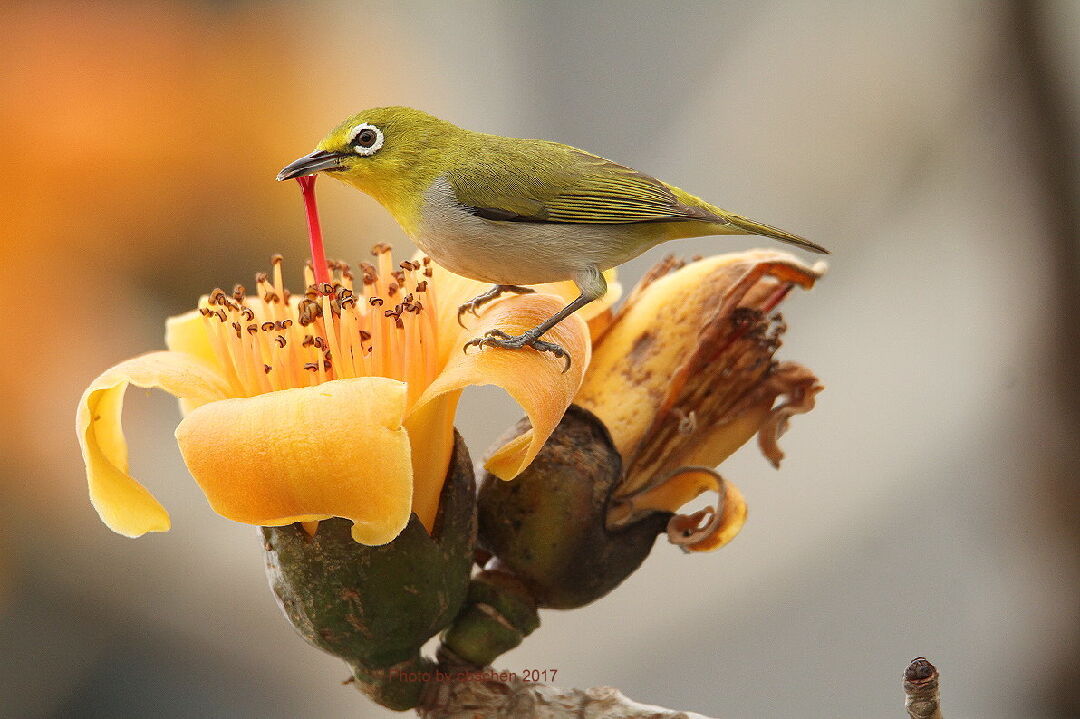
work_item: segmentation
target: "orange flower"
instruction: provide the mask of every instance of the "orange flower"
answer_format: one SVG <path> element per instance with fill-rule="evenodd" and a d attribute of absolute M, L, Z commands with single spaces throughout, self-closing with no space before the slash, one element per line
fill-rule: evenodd
<path fill-rule="evenodd" d="M 253 295 L 238 287 L 231 295 L 219 290 L 201 299 L 197 310 L 167 320 L 167 349 L 124 361 L 95 378 L 80 400 L 76 421 L 93 504 L 110 529 L 131 537 L 171 528 L 168 512 L 128 471 L 127 448 L 121 425 L 122 402 L 127 385 L 161 388 L 179 398 L 185 416 L 175 432 L 184 461 L 215 511 L 232 520 L 269 527 L 341 516 L 353 521 L 353 539 L 370 546 L 389 542 L 403 529 L 413 511 L 430 531 L 453 447 L 453 419 L 460 390 L 471 384 L 493 384 L 504 388 L 524 409 L 534 428 L 527 436 L 501 449 L 491 460 L 510 478 L 530 463 L 557 423 L 580 385 L 590 352 L 588 329 L 582 317 L 570 317 L 551 331 L 551 340 L 567 348 L 576 360 L 565 375 L 562 361 L 537 352 L 492 349 L 466 354 L 460 351 L 466 340 L 493 328 L 517 334 L 561 308 L 563 297 L 545 292 L 502 299 L 492 304 L 467 331 L 457 324 L 457 306 L 487 287 L 443 270 L 424 257 L 393 266 L 387 246 L 379 246 L 376 264 L 364 264 L 356 286 L 346 264 L 334 265 L 334 283 L 315 288 L 308 268 L 308 293 L 290 296 L 283 286 L 280 258 L 275 258 L 273 276 L 259 275 Z"/>

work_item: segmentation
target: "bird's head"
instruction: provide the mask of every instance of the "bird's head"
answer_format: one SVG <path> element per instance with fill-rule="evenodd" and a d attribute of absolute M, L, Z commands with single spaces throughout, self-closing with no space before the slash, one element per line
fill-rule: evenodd
<path fill-rule="evenodd" d="M 348 118 L 328 133 L 317 145 L 315 151 L 289 164 L 276 177 L 280 181 L 322 172 L 343 181 L 372 196 L 397 214 L 400 205 L 416 201 L 433 180 L 444 172 L 452 154 L 451 150 L 460 145 L 456 140 L 463 130 L 424 112 L 406 107 L 385 107 L 366 110 Z"/>

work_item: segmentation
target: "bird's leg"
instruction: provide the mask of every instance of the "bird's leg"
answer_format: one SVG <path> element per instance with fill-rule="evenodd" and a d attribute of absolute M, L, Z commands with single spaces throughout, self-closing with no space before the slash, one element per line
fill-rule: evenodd
<path fill-rule="evenodd" d="M 568 352 L 557 344 L 540 340 L 541 336 L 561 321 L 589 303 L 603 296 L 607 289 L 606 282 L 601 272 L 594 266 L 574 275 L 574 281 L 582 294 L 546 321 L 518 336 L 512 336 L 499 330 L 490 330 L 482 337 L 473 339 L 466 343 L 463 349 L 467 351 L 470 346 L 482 347 L 497 347 L 509 349 L 519 349 L 527 346 L 542 352 L 550 352 L 557 358 L 565 359 L 564 373 L 571 365 L 571 358 Z"/>
<path fill-rule="evenodd" d="M 506 285 L 500 284 L 494 286 L 489 290 L 481 294 L 458 307 L 458 322 L 463 328 L 462 316 L 467 312 L 471 312 L 474 316 L 478 316 L 478 311 L 482 306 L 508 292 L 523 294 L 535 292 L 533 288 L 526 287 L 515 285 Z"/>

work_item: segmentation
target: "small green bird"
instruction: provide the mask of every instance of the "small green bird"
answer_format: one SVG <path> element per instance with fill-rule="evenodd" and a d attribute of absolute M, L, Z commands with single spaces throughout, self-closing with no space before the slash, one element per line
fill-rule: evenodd
<path fill-rule="evenodd" d="M 818 253 L 828 253 L 824 248 L 797 235 L 730 213 L 648 175 L 570 146 L 543 140 L 510 138 L 470 131 L 409 107 L 389 107 L 366 110 L 345 120 L 318 144 L 314 152 L 288 165 L 276 177 L 280 181 L 324 171 L 380 201 L 419 248 L 450 271 L 495 286 L 459 308 L 459 318 L 506 292 L 531 292 L 525 285 L 574 280 L 581 295 L 546 321 L 517 337 L 494 331 L 465 345 L 517 348 L 528 346 L 570 360 L 563 348 L 539 338 L 553 326 L 607 291 L 602 273 L 667 240 L 722 234 L 757 234 L 788 242 Z"/>

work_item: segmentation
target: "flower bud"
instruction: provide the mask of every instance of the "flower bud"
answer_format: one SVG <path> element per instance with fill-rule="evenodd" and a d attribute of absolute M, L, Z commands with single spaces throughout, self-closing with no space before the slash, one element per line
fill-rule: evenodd
<path fill-rule="evenodd" d="M 352 541 L 350 522 L 338 518 L 322 521 L 312 536 L 301 524 L 263 528 L 268 577 L 285 615 L 306 641 L 350 663 L 359 687 L 381 705 L 400 710 L 416 706 L 425 683 L 414 679 L 435 666 L 419 655 L 424 642 L 447 626 L 459 610 L 466 596 L 475 541 L 475 482 L 469 454 L 461 438 L 457 436 L 433 531 L 430 535 L 415 514 L 398 538 L 383 546 L 368 546 Z"/>
<path fill-rule="evenodd" d="M 515 479 L 507 482 L 483 472 L 478 502 L 478 526 L 480 547 L 495 556 L 488 568 L 508 570 L 525 585 L 540 607 L 567 609 L 582 606 L 610 592 L 640 565 L 652 548 L 657 535 L 664 530 L 670 515 L 654 514 L 615 532 L 608 529 L 605 521 L 609 500 L 622 475 L 620 457 L 602 423 L 592 413 L 572 405 L 531 465 Z M 527 432 L 531 428 L 524 418 L 499 445 Z"/>

